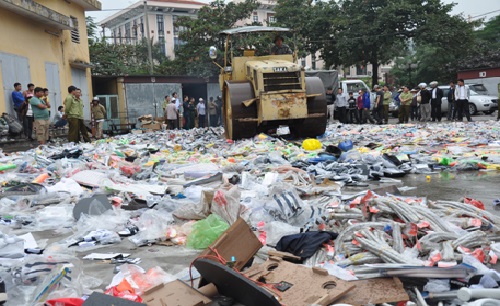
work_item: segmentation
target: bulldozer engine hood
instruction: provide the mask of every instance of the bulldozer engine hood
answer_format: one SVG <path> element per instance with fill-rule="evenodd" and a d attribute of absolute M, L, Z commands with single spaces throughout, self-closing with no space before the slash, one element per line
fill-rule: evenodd
<path fill-rule="evenodd" d="M 297 72 L 302 70 L 301 66 L 292 62 L 283 60 L 253 60 L 251 61 L 247 61 L 246 64 L 247 67 L 255 70 L 262 73 L 267 73 L 288 72 Z"/>

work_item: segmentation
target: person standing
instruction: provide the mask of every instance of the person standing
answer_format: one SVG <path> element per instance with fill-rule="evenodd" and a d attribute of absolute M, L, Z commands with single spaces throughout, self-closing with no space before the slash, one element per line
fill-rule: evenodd
<path fill-rule="evenodd" d="M 463 79 L 459 79 L 458 82 L 458 86 L 456 86 L 455 91 L 455 95 L 457 107 L 457 120 L 461 122 L 463 118 L 464 113 L 466 117 L 469 122 L 473 121 L 472 120 L 469 111 L 468 102 L 469 104 L 470 95 L 470 91 L 469 86 L 465 85 Z"/>
<path fill-rule="evenodd" d="M 22 108 L 24 101 L 25 103 L 25 99 L 22 92 L 21 93 L 22 87 L 21 83 L 16 82 L 15 84 L 14 82 L 14 90 L 11 95 L 12 97 L 14 110 L 16 113 L 17 118 L 20 122 L 24 122 L 23 121 L 21 114 L 21 106 Z"/>
<path fill-rule="evenodd" d="M 357 102 L 355 98 L 353 96 L 353 92 L 349 92 L 348 105 L 348 123 L 354 124 L 356 120 L 356 123 L 359 123 L 358 113 L 357 106 Z"/>
<path fill-rule="evenodd" d="M 326 91 L 327 109 L 327 123 L 333 123 L 334 119 L 335 101 L 335 95 L 333 91 L 332 87 L 328 87 Z"/>
<path fill-rule="evenodd" d="M 164 98 L 164 100 L 162 104 L 162 109 L 164 114 L 165 114 L 167 106 L 168 105 L 169 105 L 171 100 L 170 97 L 171 96 L 166 95 Z"/>
<path fill-rule="evenodd" d="M 201 128 L 205 128 L 206 126 L 206 105 L 204 100 L 202 99 L 204 98 L 199 98 L 199 102 L 197 106 L 196 107 L 198 118 L 198 127 Z"/>
<path fill-rule="evenodd" d="M 189 98 L 188 96 L 184 96 L 184 102 L 182 102 L 182 113 L 184 122 L 185 120 L 183 127 L 187 130 L 191 124 L 189 122 Z"/>
<path fill-rule="evenodd" d="M 410 92 L 412 95 L 412 100 L 410 104 L 410 118 L 412 121 L 416 120 L 416 121 L 420 120 L 419 111 L 419 105 L 417 99 L 417 94 L 419 91 L 418 89 L 414 88 L 413 87 L 410 91 Z"/>
<path fill-rule="evenodd" d="M 427 89 L 427 84 L 425 83 L 420 83 L 419 85 L 420 89 L 419 93 L 417 95 L 417 101 L 420 100 L 420 107 L 421 121 L 423 122 L 430 121 L 430 116 L 431 106 L 430 104 L 431 94 Z"/>
<path fill-rule="evenodd" d="M 98 97 L 94 97 L 91 103 L 92 103 L 91 108 L 92 122 L 95 128 L 95 138 L 98 139 L 102 139 L 103 135 L 103 124 L 105 120 L 106 116 L 106 111 L 105 107 L 101 104 Z"/>
<path fill-rule="evenodd" d="M 87 131 L 86 127 L 84 124 L 83 107 L 83 103 L 81 99 L 81 90 L 71 85 L 68 91 L 72 88 L 73 95 L 66 97 L 66 106 L 65 110 L 67 118 L 69 125 L 68 137 L 68 141 L 76 143 L 80 142 L 80 135 L 82 136 L 85 142 L 90 142 L 90 138 Z"/>
<path fill-rule="evenodd" d="M 433 123 L 437 118 L 438 122 L 441 122 L 442 117 L 441 108 L 443 95 L 443 91 L 438 87 L 438 82 L 434 81 L 430 83 L 431 89 L 431 116 Z"/>
<path fill-rule="evenodd" d="M 363 106 L 362 121 L 363 123 L 367 123 L 368 120 L 372 124 L 376 123 L 375 122 L 371 115 L 370 111 L 371 105 L 370 95 L 368 92 L 364 92 L 364 90 L 361 90 L 361 94 L 360 95 L 362 96 Z"/>
<path fill-rule="evenodd" d="M 217 126 L 218 121 L 216 120 L 218 119 L 217 114 L 217 105 L 212 96 L 209 99 L 208 106 L 209 124 L 210 127 L 214 127 Z"/>
<path fill-rule="evenodd" d="M 448 99 L 448 104 L 447 121 L 451 121 L 456 119 L 457 111 L 455 95 L 455 85 L 453 81 L 450 81 L 450 86 L 447 97 Z"/>
<path fill-rule="evenodd" d="M 348 103 L 347 101 L 348 99 L 347 95 L 343 92 L 342 88 L 339 88 L 338 91 L 336 99 L 336 105 L 338 113 L 339 113 L 338 118 L 340 123 L 347 123 L 347 117 L 346 115 Z"/>
<path fill-rule="evenodd" d="M 374 88 L 376 92 L 374 110 L 374 119 L 376 120 L 377 124 L 381 125 L 383 122 L 383 105 L 384 95 L 381 89 L 380 85 L 375 85 Z"/>
<path fill-rule="evenodd" d="M 222 126 L 223 124 L 223 104 L 221 96 L 217 96 L 216 104 L 217 106 L 217 126 Z"/>
<path fill-rule="evenodd" d="M 193 97 L 191 97 L 189 101 L 188 108 L 188 115 L 187 115 L 189 118 L 189 124 L 187 127 L 187 129 L 192 129 L 195 127 L 196 111 L 195 98 Z"/>
<path fill-rule="evenodd" d="M 392 93 L 387 85 L 384 85 L 383 90 L 383 99 L 384 97 L 383 104 L 383 115 L 384 123 L 387 124 L 389 119 L 389 106 L 392 100 L 393 93 L 392 95 Z"/>
<path fill-rule="evenodd" d="M 358 115 L 357 114 L 358 119 L 358 123 L 361 124 L 363 123 L 363 91 L 361 90 L 358 91 L 357 103 L 357 107 Z"/>
<path fill-rule="evenodd" d="M 176 108 L 175 102 L 171 101 L 168 102 L 170 103 L 166 105 L 165 115 L 164 113 L 164 115 L 167 121 L 167 125 L 168 129 L 173 130 L 177 128 L 178 118 L 178 112 Z"/>
<path fill-rule="evenodd" d="M 43 100 L 44 92 L 43 88 L 37 87 L 34 90 L 34 96 L 30 100 L 30 104 L 32 108 L 34 120 L 34 129 L 36 133 L 37 140 L 41 146 L 42 145 L 45 144 L 48 139 L 49 135 L 50 118 L 49 111 L 50 107 L 50 103 Z"/>
<path fill-rule="evenodd" d="M 400 103 L 399 112 L 399 123 L 408 123 L 409 119 L 409 115 L 410 105 L 412 101 L 413 97 L 413 96 L 409 90 L 408 86 L 405 86 L 402 93 L 399 96 Z"/>
<path fill-rule="evenodd" d="M 34 96 L 34 91 L 35 85 L 31 83 L 27 84 L 27 91 L 26 89 L 23 93 L 23 97 L 26 98 L 30 98 Z"/>
<path fill-rule="evenodd" d="M 30 101 L 32 97 L 27 97 L 23 103 L 20 109 L 21 114 L 21 118 L 23 126 L 23 131 L 26 138 L 30 140 L 34 140 L 32 135 L 33 129 L 33 124 L 34 120 L 32 108 Z"/>

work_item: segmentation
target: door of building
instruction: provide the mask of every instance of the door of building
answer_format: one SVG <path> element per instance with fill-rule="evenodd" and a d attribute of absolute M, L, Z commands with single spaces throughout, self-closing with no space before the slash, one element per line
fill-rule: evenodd
<path fill-rule="evenodd" d="M 45 62 L 46 82 L 46 87 L 49 91 L 49 99 L 51 106 L 50 111 L 51 109 L 51 116 L 55 115 L 58 107 L 62 105 L 62 97 L 60 87 L 60 80 L 58 64 L 57 63 Z"/>
<path fill-rule="evenodd" d="M 116 124 L 120 124 L 120 119 L 126 118 L 126 114 L 120 114 L 118 106 L 118 95 L 98 95 L 99 100 L 102 105 L 106 108 L 106 119 L 103 125 L 103 130 L 108 130 L 112 123 Z"/>
<path fill-rule="evenodd" d="M 21 83 L 23 90 L 27 90 L 26 89 L 27 84 L 31 82 L 30 67 L 28 58 L 8 53 L 0 52 L 0 63 L 2 78 L 2 84 L 5 104 L 5 108 L 6 112 L 11 114 L 15 116 L 13 108 L 13 103 L 11 95 L 14 89 L 13 84 L 17 82 Z"/>
<path fill-rule="evenodd" d="M 88 87 L 88 83 L 86 75 L 86 70 L 75 68 L 71 68 L 72 81 L 72 85 L 76 86 L 76 87 L 81 89 L 82 94 L 81 98 L 83 102 L 84 119 L 89 121 L 91 117 L 90 114 L 90 105 L 91 99 Z"/>

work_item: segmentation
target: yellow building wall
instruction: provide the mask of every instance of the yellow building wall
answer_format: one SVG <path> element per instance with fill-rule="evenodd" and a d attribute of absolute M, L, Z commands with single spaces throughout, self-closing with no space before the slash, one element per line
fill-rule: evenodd
<path fill-rule="evenodd" d="M 29 59 L 31 82 L 36 86 L 47 87 L 45 68 L 45 62 L 58 63 L 61 95 L 59 97 L 61 101 L 52 101 L 52 105 L 62 105 L 62 100 L 66 97 L 68 86 L 72 85 L 72 79 L 70 61 L 81 61 L 89 63 L 89 52 L 84 11 L 80 6 L 63 1 L 39 0 L 37 2 L 64 15 L 78 18 L 80 39 L 80 44 L 71 42 L 70 30 L 59 30 L 29 18 L 4 9 L 0 9 L 0 51 L 25 57 Z M 6 103 L 13 103 L 9 100 L 3 101 L 4 94 L 2 85 L 0 88 L 0 112 L 6 112 Z M 92 97 L 92 89 L 90 69 L 86 68 L 88 92 L 88 97 Z M 22 83 L 24 91 L 27 84 Z M 52 35 L 59 32 L 60 36 Z"/>

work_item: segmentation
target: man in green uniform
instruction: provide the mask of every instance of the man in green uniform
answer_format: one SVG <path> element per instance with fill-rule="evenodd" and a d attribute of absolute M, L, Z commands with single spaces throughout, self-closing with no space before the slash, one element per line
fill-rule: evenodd
<path fill-rule="evenodd" d="M 68 137 L 68 141 L 76 143 L 80 142 L 80 133 L 83 138 L 85 142 L 90 142 L 90 138 L 88 134 L 87 130 L 84 124 L 83 107 L 83 103 L 80 98 L 81 94 L 81 90 L 77 88 L 73 88 L 75 89 L 69 93 L 71 94 L 66 98 L 65 105 L 66 106 L 65 111 L 69 125 Z M 71 85 L 68 90 L 68 92 L 71 88 Z"/>
<path fill-rule="evenodd" d="M 412 94 L 407 86 L 405 86 L 403 91 L 400 95 L 399 97 L 400 101 L 399 114 L 399 123 L 408 123 L 409 119 L 409 114 L 410 104 L 412 101 L 413 96 Z"/>

